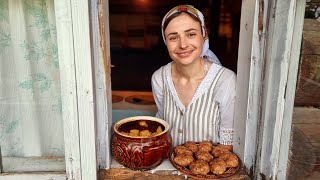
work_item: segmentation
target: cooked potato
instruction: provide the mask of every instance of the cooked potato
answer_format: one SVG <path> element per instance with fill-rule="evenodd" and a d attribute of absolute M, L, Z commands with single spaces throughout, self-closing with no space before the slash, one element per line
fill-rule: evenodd
<path fill-rule="evenodd" d="M 137 129 L 132 129 L 131 131 L 130 129 L 129 135 L 132 136 L 139 136 L 139 130 Z"/>
<path fill-rule="evenodd" d="M 139 125 L 143 127 L 148 127 L 148 123 L 147 125 L 146 121 L 141 121 L 140 120 Z"/>
<path fill-rule="evenodd" d="M 157 130 L 156 131 L 158 134 L 162 132 L 162 130 L 161 126 L 158 126 Z"/>
<path fill-rule="evenodd" d="M 148 130 L 143 130 L 139 132 L 139 136 L 145 137 L 146 136 L 150 136 L 151 134 L 152 133 Z"/>

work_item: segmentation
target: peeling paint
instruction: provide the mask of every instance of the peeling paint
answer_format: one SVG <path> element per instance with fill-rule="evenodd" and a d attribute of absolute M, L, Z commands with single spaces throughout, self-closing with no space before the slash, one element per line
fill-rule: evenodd
<path fill-rule="evenodd" d="M 104 20 L 104 12 L 103 8 L 104 6 L 104 2 L 103 0 L 99 0 L 99 6 L 98 4 L 99 9 L 98 18 L 99 24 L 100 42 L 100 47 L 102 52 L 104 68 L 104 73 L 107 75 L 110 75 L 111 73 L 111 64 L 109 60 L 110 60 L 110 57 L 107 57 L 107 52 L 106 41 L 105 37 L 106 37 L 105 27 Z M 105 77 L 106 77 L 106 79 L 105 79 L 107 84 L 108 84 L 112 83 L 107 81 L 110 81 L 110 79 L 109 77 L 108 79 L 106 75 Z"/>
<path fill-rule="evenodd" d="M 264 25 L 263 27 L 264 8 L 264 0 L 259 0 L 259 8 L 258 23 L 258 28 L 259 40 L 260 42 L 263 34 Z"/>

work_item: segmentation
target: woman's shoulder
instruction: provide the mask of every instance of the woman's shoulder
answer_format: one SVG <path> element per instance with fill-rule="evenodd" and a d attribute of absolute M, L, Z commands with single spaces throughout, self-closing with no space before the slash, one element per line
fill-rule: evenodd
<path fill-rule="evenodd" d="M 223 68 L 223 75 L 225 76 L 229 76 L 231 78 L 235 79 L 236 78 L 236 74 L 231 70 L 225 67 L 221 67 Z"/>
<path fill-rule="evenodd" d="M 219 69 L 222 70 L 221 76 L 220 77 L 217 82 L 219 86 L 222 86 L 223 83 L 225 85 L 230 84 L 228 85 L 233 84 L 235 85 L 236 83 L 236 78 L 237 78 L 235 73 L 231 70 L 225 67 L 218 65 L 216 66 L 220 66 Z"/>
<path fill-rule="evenodd" d="M 163 75 L 161 74 L 165 73 L 166 70 L 171 66 L 171 62 L 167 64 L 162 66 L 153 73 L 152 78 L 153 79 L 160 79 L 161 77 L 161 80 Z"/>

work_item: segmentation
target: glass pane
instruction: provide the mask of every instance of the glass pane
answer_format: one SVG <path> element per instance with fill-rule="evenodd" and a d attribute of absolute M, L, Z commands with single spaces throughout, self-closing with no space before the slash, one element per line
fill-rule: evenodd
<path fill-rule="evenodd" d="M 60 80 L 59 61 L 57 47 L 54 5 L 54 0 L 0 0 L 0 97 L 0 139 L 2 156 L 7 157 L 45 157 L 49 156 L 60 157 L 64 157 L 63 121 L 62 120 L 62 107 L 60 89 Z"/>

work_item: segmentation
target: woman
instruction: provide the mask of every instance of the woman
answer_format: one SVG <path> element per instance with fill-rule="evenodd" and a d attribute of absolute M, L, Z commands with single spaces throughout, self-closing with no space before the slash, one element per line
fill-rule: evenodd
<path fill-rule="evenodd" d="M 170 124 L 173 143 L 174 147 L 187 141 L 193 141 L 198 142 L 207 140 L 224 145 L 232 150 L 233 125 L 236 77 L 234 73 L 230 70 L 221 66 L 219 61 L 215 55 L 209 50 L 208 38 L 205 27 L 204 18 L 200 11 L 189 5 L 180 5 L 170 10 L 163 19 L 162 24 L 162 33 L 164 41 L 167 46 L 168 53 L 173 61 L 162 67 L 155 72 L 152 77 L 152 88 L 154 97 L 158 108 L 157 117 L 164 119 Z"/>

